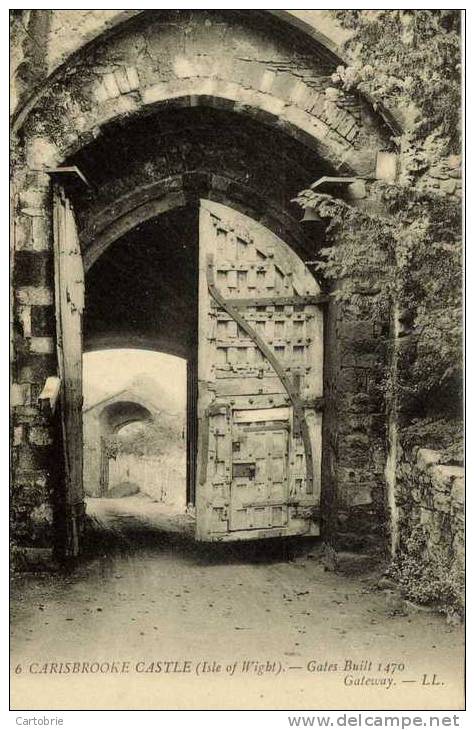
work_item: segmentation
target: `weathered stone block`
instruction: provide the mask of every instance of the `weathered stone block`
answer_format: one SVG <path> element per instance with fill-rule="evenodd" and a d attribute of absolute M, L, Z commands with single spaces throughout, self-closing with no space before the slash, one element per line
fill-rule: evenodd
<path fill-rule="evenodd" d="M 11 387 L 11 407 L 14 408 L 18 406 L 22 406 L 30 403 L 31 391 L 31 387 L 30 383 L 13 383 Z"/>
<path fill-rule="evenodd" d="M 461 170 L 462 158 L 460 155 L 449 155 L 446 160 L 447 165 L 450 169 L 457 170 Z"/>
<path fill-rule="evenodd" d="M 358 175 L 364 177 L 374 177 L 376 166 L 376 150 L 369 148 L 355 149 L 355 147 L 351 146 L 348 152 L 347 157 L 348 162 L 355 170 Z M 367 206 L 369 201 L 366 198 L 365 205 L 365 209 Z"/>
<path fill-rule="evenodd" d="M 50 428 L 43 426 L 31 426 L 29 430 L 29 442 L 38 446 L 45 446 L 49 445 L 53 443 L 53 441 Z"/>
<path fill-rule="evenodd" d="M 137 69 L 131 65 L 126 67 L 123 67 L 114 72 L 115 77 L 120 93 L 128 93 L 139 88 L 140 84 Z"/>
<path fill-rule="evenodd" d="M 29 251 L 24 250 L 16 252 L 15 258 L 15 264 L 14 287 L 39 287 L 52 280 L 53 274 L 53 260 L 51 252 L 41 251 Z"/>
<path fill-rule="evenodd" d="M 35 337 L 50 336 L 54 335 L 56 325 L 54 308 L 52 305 L 40 306 L 36 305 L 31 307 L 31 335 Z"/>
<path fill-rule="evenodd" d="M 35 444 L 31 443 L 23 443 L 17 448 L 18 452 L 18 471 L 29 472 L 35 475 L 36 480 L 38 472 L 48 472 L 52 463 L 52 453 L 51 445 L 41 443 Z"/>
<path fill-rule="evenodd" d="M 35 137 L 29 141 L 26 150 L 26 162 L 28 167 L 33 170 L 42 170 L 53 167 L 56 167 L 59 161 L 59 152 L 56 146 L 51 140 L 45 137 Z"/>
<path fill-rule="evenodd" d="M 349 129 L 345 135 L 345 138 L 351 143 L 355 142 L 357 139 L 360 129 L 360 128 L 356 123 L 354 126 Z"/>
<path fill-rule="evenodd" d="M 45 215 L 44 204 L 46 201 L 46 193 L 44 187 L 38 187 L 35 185 L 31 185 L 27 188 L 21 190 L 18 197 L 19 212 L 28 217 L 33 217 L 37 216 L 44 219 Z"/>
<path fill-rule="evenodd" d="M 13 445 L 16 446 L 20 445 L 22 443 L 24 436 L 24 428 L 21 424 L 20 426 L 15 426 L 13 430 Z"/>
<path fill-rule="evenodd" d="M 106 73 L 102 78 L 102 85 L 105 91 L 106 99 L 112 99 L 118 97 L 121 93 L 118 82 L 116 72 L 112 73 Z"/>
<path fill-rule="evenodd" d="M 174 60 L 173 65 L 173 72 L 176 78 L 190 78 L 198 75 L 196 71 L 195 65 L 193 57 L 189 57 L 181 55 L 177 55 Z"/>
<path fill-rule="evenodd" d="M 30 342 L 30 349 L 31 353 L 44 354 L 54 353 L 54 341 L 52 337 L 31 337 Z"/>
<path fill-rule="evenodd" d="M 441 456 L 440 452 L 430 449 L 422 448 L 417 451 L 417 457 L 416 461 L 417 465 L 420 469 L 424 469 L 435 464 L 439 463 Z"/>
<path fill-rule="evenodd" d="M 309 113 L 313 116 L 326 122 L 325 110 L 326 102 L 324 95 L 319 93 L 314 89 L 310 89 L 308 93 L 307 100 L 307 105 L 309 104 L 308 99 L 312 98 L 313 102 L 311 106 L 308 109 Z"/>
<path fill-rule="evenodd" d="M 347 139 L 349 134 L 355 127 L 355 121 L 353 116 L 346 112 L 342 111 L 337 120 L 336 127 L 336 131 Z"/>
<path fill-rule="evenodd" d="M 464 474 L 464 470 L 462 467 L 438 464 L 433 466 L 430 470 L 434 486 L 436 490 L 447 492 L 451 491 L 451 485 L 455 478 L 463 478 Z"/>
<path fill-rule="evenodd" d="M 421 507 L 420 512 L 420 523 L 425 526 L 427 526 L 431 524 L 433 517 L 433 512 L 432 510 L 427 508 L 428 507 Z"/>
<path fill-rule="evenodd" d="M 450 513 L 450 496 L 439 492 L 434 493 L 433 501 L 434 509 L 440 512 L 446 513 Z"/>
<path fill-rule="evenodd" d="M 359 450 L 360 449 L 368 449 L 370 444 L 369 438 L 367 434 L 363 432 L 359 432 L 350 434 L 343 439 L 341 439 L 339 443 L 340 447 Z"/>
<path fill-rule="evenodd" d="M 453 501 L 459 505 L 464 505 L 465 501 L 465 481 L 463 477 L 456 477 L 453 482 L 452 491 L 451 495 Z"/>
<path fill-rule="evenodd" d="M 465 558 L 465 544 L 463 532 L 460 531 L 455 534 L 454 539 L 452 545 L 457 561 L 463 566 Z"/>
<path fill-rule="evenodd" d="M 32 250 L 41 252 L 51 250 L 51 242 L 50 221 L 45 217 L 32 217 L 32 222 L 31 245 L 29 246 Z"/>
<path fill-rule="evenodd" d="M 276 73 L 270 69 L 266 69 L 261 79 L 259 90 L 263 93 L 270 93 L 272 87 L 275 82 L 276 78 Z"/>
<path fill-rule="evenodd" d="M 117 116 L 126 115 L 137 111 L 139 105 L 132 94 L 127 95 L 120 95 L 113 99 L 108 99 L 98 108 L 95 120 L 98 127 L 101 127 L 117 117 Z M 68 140 L 65 134 L 63 137 L 63 154 L 71 154 L 71 150 L 74 150 L 79 139 L 77 134 L 71 131 L 71 136 Z"/>
<path fill-rule="evenodd" d="M 30 305 L 49 305 L 53 304 L 53 289 L 47 286 L 27 286 L 16 289 L 15 296 L 19 304 Z"/>
<path fill-rule="evenodd" d="M 236 76 L 235 71 L 234 64 L 229 63 L 225 64 L 223 69 L 222 63 L 218 67 L 218 72 L 219 77 L 228 80 L 238 81 L 240 85 L 247 89 L 251 89 L 258 90 L 261 86 L 262 78 L 266 70 L 264 64 L 255 61 L 248 60 L 241 62 L 238 66 L 238 72 Z"/>
<path fill-rule="evenodd" d="M 367 393 L 356 392 L 357 393 L 346 394 L 344 399 L 339 400 L 342 407 L 344 403 L 344 410 L 353 413 L 364 413 L 371 410 L 370 397 Z"/>
<path fill-rule="evenodd" d="M 16 318 L 17 328 L 15 344 L 15 348 L 17 355 L 17 363 L 23 359 L 24 359 L 25 353 L 29 352 L 29 345 L 31 334 L 31 307 L 27 306 L 19 306 L 17 309 Z"/>
<path fill-rule="evenodd" d="M 32 231 L 34 219 L 29 216 L 21 215 L 17 215 L 14 232 L 15 242 L 15 250 L 19 251 L 32 248 Z"/>
<path fill-rule="evenodd" d="M 372 341 L 374 346 L 375 333 L 374 332 L 374 320 L 369 319 L 367 320 L 359 320 L 350 322 L 343 320 L 339 322 L 338 327 L 339 334 L 343 340 L 343 338 L 348 338 L 349 342 L 361 340 Z"/>
<path fill-rule="evenodd" d="M 268 113 L 275 116 L 279 116 L 283 110 L 285 105 L 285 101 L 269 94 L 264 94 L 264 93 L 259 96 L 259 108 Z"/>
<path fill-rule="evenodd" d="M 389 183 L 393 183 L 396 181 L 398 172 L 398 157 L 395 153 L 379 151 L 378 150 L 376 160 L 376 179 Z"/>
<path fill-rule="evenodd" d="M 447 179 L 449 180 L 445 180 L 441 181 L 440 185 L 440 189 L 445 193 L 449 195 L 450 195 L 454 194 L 457 189 L 457 181 L 453 179 Z"/>
<path fill-rule="evenodd" d="M 29 405 L 19 405 L 14 408 L 13 417 L 15 423 L 21 424 L 25 424 L 33 422 L 37 419 L 39 414 L 39 410 L 37 406 Z"/>
<path fill-rule="evenodd" d="M 53 524 L 53 514 L 51 506 L 48 504 L 44 503 L 32 509 L 30 517 L 32 524 L 35 528 L 50 526 Z"/>
<path fill-rule="evenodd" d="M 373 500 L 372 495 L 372 491 L 374 487 L 374 483 L 358 483 L 350 490 L 348 490 L 348 506 L 359 506 L 372 504 Z"/>
<path fill-rule="evenodd" d="M 38 383 L 43 384 L 47 377 L 57 374 L 57 362 L 55 352 L 46 354 L 30 354 L 27 361 L 21 365 L 18 380 L 21 382 Z"/>
<path fill-rule="evenodd" d="M 309 87 L 307 85 L 303 80 L 294 78 L 294 84 L 288 95 L 288 100 L 289 104 L 295 105 L 302 108 L 305 108 L 305 100 L 309 91 Z"/>
<path fill-rule="evenodd" d="M 415 488 L 416 489 L 412 489 L 410 494 L 412 499 L 415 503 L 419 503 L 421 500 L 421 494 L 419 489 Z"/>
<path fill-rule="evenodd" d="M 367 384 L 367 369 L 354 366 L 347 365 L 342 367 L 341 367 L 339 379 L 340 381 L 340 387 L 349 393 L 354 392 L 366 392 Z"/>
<path fill-rule="evenodd" d="M 276 73 L 271 88 L 272 95 L 287 101 L 295 89 L 296 81 L 295 77 L 288 73 Z"/>

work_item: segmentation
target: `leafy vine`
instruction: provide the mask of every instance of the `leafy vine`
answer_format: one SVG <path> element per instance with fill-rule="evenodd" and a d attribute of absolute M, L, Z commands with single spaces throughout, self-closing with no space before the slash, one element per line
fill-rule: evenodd
<path fill-rule="evenodd" d="M 420 192 L 412 188 L 378 183 L 372 192 L 384 202 L 386 215 L 372 215 L 333 197 L 310 190 L 302 191 L 297 200 L 302 207 L 312 207 L 326 226 L 327 247 L 321 249 L 317 269 L 334 284 L 334 299 L 349 305 L 364 318 L 369 311 L 379 319 L 387 319 L 396 305 L 400 314 L 399 332 L 400 346 L 398 350 L 399 366 L 396 370 L 396 382 L 389 383 L 392 376 L 387 364 L 386 383 L 397 397 L 406 422 L 460 418 L 462 393 L 462 235 L 459 203 L 455 200 Z"/>

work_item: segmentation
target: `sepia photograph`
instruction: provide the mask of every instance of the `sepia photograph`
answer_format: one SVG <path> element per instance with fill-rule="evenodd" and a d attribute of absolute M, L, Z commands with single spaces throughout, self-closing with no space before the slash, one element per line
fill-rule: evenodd
<path fill-rule="evenodd" d="M 10 711 L 127 710 L 445 711 L 452 726 L 465 706 L 464 259 L 463 215 L 464 89 L 464 9 L 204 9 L 10 9 Z M 314 724 L 301 713 L 288 724 Z"/>

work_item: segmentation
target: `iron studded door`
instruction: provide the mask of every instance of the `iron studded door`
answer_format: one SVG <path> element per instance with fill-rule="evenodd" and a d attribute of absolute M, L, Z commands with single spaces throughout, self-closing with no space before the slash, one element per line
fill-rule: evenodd
<path fill-rule="evenodd" d="M 199 437 L 197 472 L 197 539 L 202 540 L 240 540 L 277 536 L 319 534 L 318 511 L 320 497 L 321 443 L 323 299 L 316 282 L 296 253 L 272 232 L 244 215 L 217 203 L 202 201 L 200 211 L 198 399 Z"/>

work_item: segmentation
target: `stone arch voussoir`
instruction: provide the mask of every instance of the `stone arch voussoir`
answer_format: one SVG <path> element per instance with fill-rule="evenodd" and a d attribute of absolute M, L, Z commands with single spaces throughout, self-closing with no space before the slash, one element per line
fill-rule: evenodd
<path fill-rule="evenodd" d="M 78 56 L 72 68 L 66 63 L 60 76 L 47 85 L 41 97 L 22 121 L 27 133 L 46 137 L 57 145 L 62 161 L 102 133 L 112 123 L 125 122 L 132 116 L 158 113 L 162 107 L 214 107 L 250 116 L 269 126 L 277 128 L 311 148 L 341 173 L 367 173 L 368 150 L 375 151 L 386 146 L 390 137 L 390 130 L 382 131 L 381 121 L 356 94 L 345 93 L 333 101 L 325 93 L 330 83 L 328 75 L 332 68 L 316 57 L 312 60 L 302 52 L 289 59 L 290 51 L 284 41 L 274 40 L 276 48 L 282 47 L 275 57 L 269 61 L 250 55 L 219 55 L 215 48 L 208 49 L 206 33 L 185 50 L 161 35 L 162 29 L 158 25 L 152 32 L 158 34 L 154 41 L 155 52 L 160 53 L 160 63 L 144 69 L 127 49 L 124 39 L 105 39 L 105 49 L 99 59 Z M 121 30 L 132 38 L 139 32 L 133 28 Z M 257 43 L 250 30 L 250 42 Z"/>

